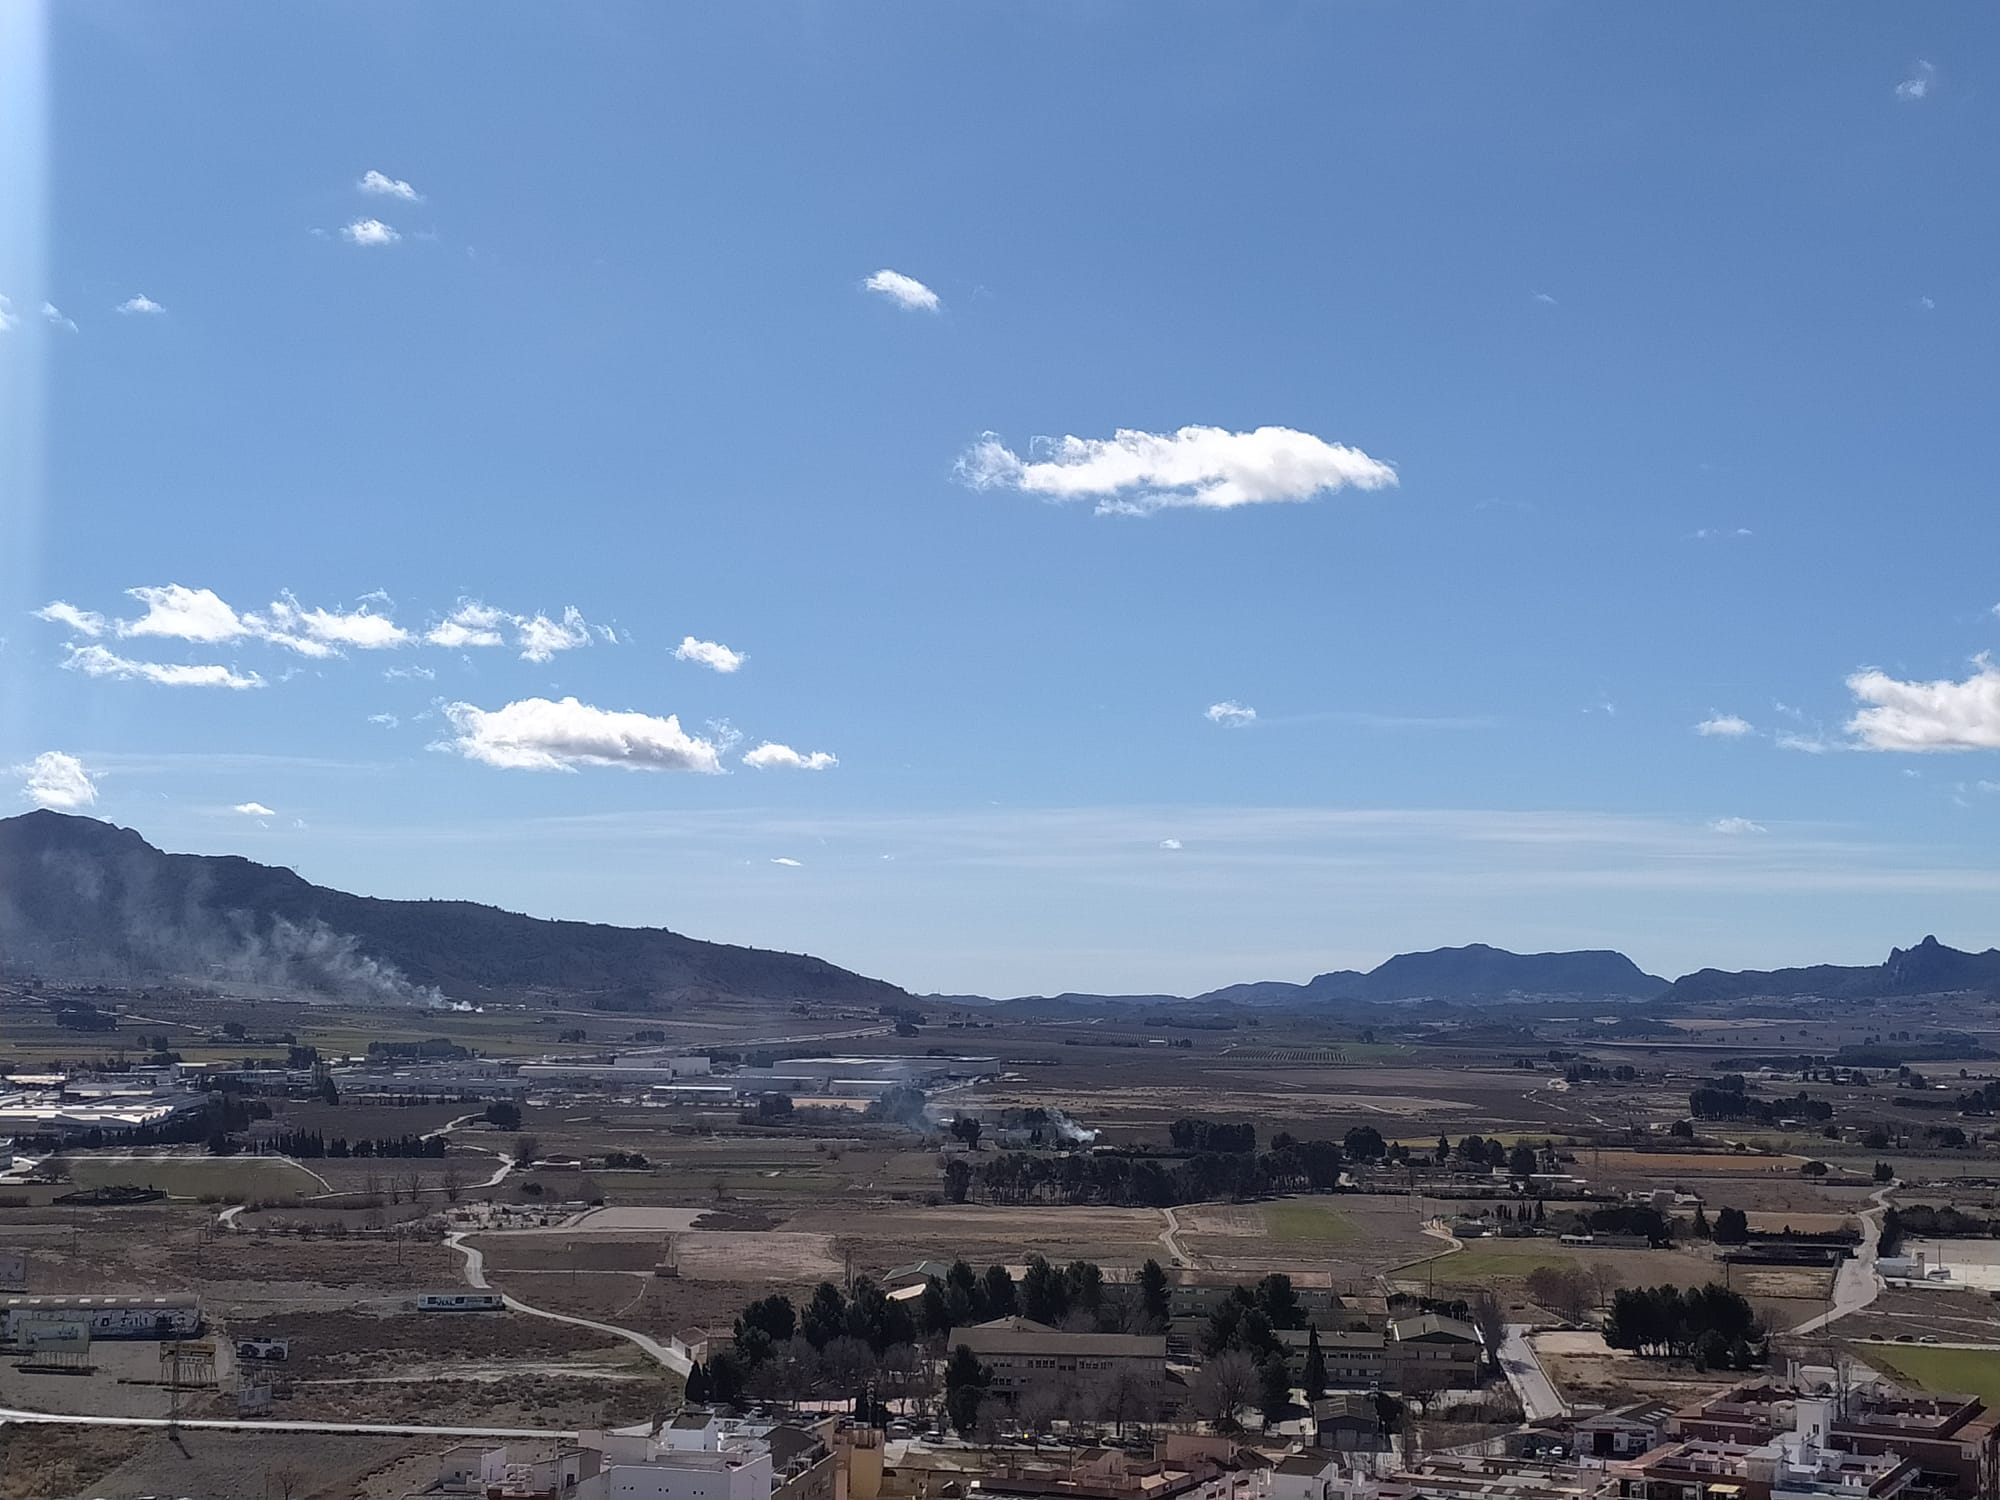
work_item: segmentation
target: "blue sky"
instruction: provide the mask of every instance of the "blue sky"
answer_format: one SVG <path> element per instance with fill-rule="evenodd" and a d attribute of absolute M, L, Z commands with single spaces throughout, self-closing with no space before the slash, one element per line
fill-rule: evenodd
<path fill-rule="evenodd" d="M 1445 942 L 1621 947 L 1652 970 L 1874 958 L 1927 932 L 1977 948 L 1994 942 L 2000 678 L 1978 659 L 2000 641 L 1991 474 L 2000 23 L 1977 7 L 1702 6 L 1276 4 L 163 6 L 11 6 L 3 31 L 0 383 L 0 756 L 18 796 L 115 820 L 170 848 L 241 852 L 374 895 L 446 895 L 818 953 L 921 990 L 1173 989 L 1308 974 Z"/>

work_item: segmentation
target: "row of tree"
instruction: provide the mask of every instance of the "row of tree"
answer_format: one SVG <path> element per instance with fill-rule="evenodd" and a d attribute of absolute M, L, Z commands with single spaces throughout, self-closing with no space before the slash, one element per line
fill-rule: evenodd
<path fill-rule="evenodd" d="M 1646 1356 L 1698 1357 L 1713 1368 L 1745 1368 L 1762 1359 L 1763 1332 L 1746 1297 L 1732 1289 L 1713 1283 L 1687 1290 L 1675 1285 L 1621 1289 L 1613 1296 L 1602 1334 L 1607 1345 Z"/>
<path fill-rule="evenodd" d="M 327 1138 L 321 1130 L 282 1130 L 257 1143 L 259 1153 L 278 1154 L 300 1159 L 442 1158 L 447 1154 L 448 1142 L 443 1135 L 421 1135 L 412 1133 L 394 1137 L 360 1138 L 352 1141 L 340 1136 Z"/>

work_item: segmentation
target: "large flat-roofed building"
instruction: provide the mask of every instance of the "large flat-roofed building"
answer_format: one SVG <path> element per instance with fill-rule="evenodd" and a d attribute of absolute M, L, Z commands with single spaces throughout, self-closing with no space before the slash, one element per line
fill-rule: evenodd
<path fill-rule="evenodd" d="M 1861 1386 L 1836 1401 L 1789 1381 L 1764 1378 L 1749 1381 L 1677 1409 L 1668 1420 L 1669 1432 L 1684 1437 L 1758 1445 L 1797 1427 L 1801 1408 L 1825 1416 L 1828 1446 L 1863 1455 L 1902 1454 L 1919 1464 L 1925 1487 L 1955 1500 L 2000 1500 L 2000 1412 L 1971 1395 L 1913 1394 L 1882 1386 Z"/>
<path fill-rule="evenodd" d="M 952 1330 L 947 1347 L 967 1346 L 991 1375 L 990 1391 L 1011 1400 L 1030 1387 L 1041 1384 L 1086 1383 L 1100 1390 L 1107 1381 L 1129 1374 L 1151 1382 L 1164 1382 L 1167 1350 L 1166 1336 L 1091 1332 L 1067 1333 L 1022 1317 L 1008 1317 Z"/>

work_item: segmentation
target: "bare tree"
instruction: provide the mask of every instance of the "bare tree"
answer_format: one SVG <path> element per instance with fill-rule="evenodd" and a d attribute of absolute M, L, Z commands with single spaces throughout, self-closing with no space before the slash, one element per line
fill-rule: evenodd
<path fill-rule="evenodd" d="M 1623 1279 L 1610 1263 L 1600 1262 L 1590 1267 L 1588 1274 L 1597 1307 L 1601 1310 L 1607 1307 L 1613 1296 L 1623 1285 Z"/>
<path fill-rule="evenodd" d="M 524 1168 L 533 1164 L 539 1156 L 542 1144 L 537 1136 L 523 1131 L 515 1137 L 513 1143 L 513 1159 L 517 1168 Z"/>
<path fill-rule="evenodd" d="M 383 1188 L 381 1174 L 371 1165 L 363 1176 L 363 1197 L 378 1204 L 382 1198 Z"/>
<path fill-rule="evenodd" d="M 1256 1367 L 1248 1355 L 1236 1350 L 1227 1350 L 1206 1361 L 1196 1373 L 1190 1387 L 1190 1402 L 1199 1416 L 1224 1428 L 1235 1428 L 1237 1411 L 1247 1403 L 1258 1382 Z"/>
<path fill-rule="evenodd" d="M 265 1478 L 267 1487 L 276 1490 L 283 1500 L 293 1500 L 294 1495 L 302 1493 L 310 1473 L 303 1464 L 288 1461 L 266 1470 Z"/>
<path fill-rule="evenodd" d="M 1038 1381 L 1021 1392 L 1016 1403 L 1016 1413 L 1022 1425 L 1037 1441 L 1051 1430 L 1058 1415 L 1062 1412 L 1064 1403 L 1060 1394 L 1053 1385 Z"/>
<path fill-rule="evenodd" d="M 1469 1305 L 1470 1320 L 1485 1344 L 1488 1354 L 1494 1361 L 1498 1361 L 1501 1347 L 1506 1338 L 1506 1323 L 1504 1310 L 1498 1298 L 1489 1290 L 1481 1289 L 1471 1299 Z"/>
<path fill-rule="evenodd" d="M 442 1175 L 442 1187 L 448 1202 L 456 1204 L 460 1199 L 463 1188 L 463 1179 L 460 1169 L 456 1163 L 447 1159 Z"/>
<path fill-rule="evenodd" d="M 1122 1437 L 1127 1422 L 1151 1420 L 1159 1409 L 1161 1384 L 1158 1380 L 1131 1369 L 1115 1371 L 1097 1391 L 1096 1412 L 1100 1418 L 1113 1424 L 1116 1432 Z"/>
<path fill-rule="evenodd" d="M 420 1167 L 413 1164 L 406 1169 L 404 1176 L 405 1190 L 410 1202 L 414 1204 L 419 1201 L 423 1185 L 423 1175 Z"/>

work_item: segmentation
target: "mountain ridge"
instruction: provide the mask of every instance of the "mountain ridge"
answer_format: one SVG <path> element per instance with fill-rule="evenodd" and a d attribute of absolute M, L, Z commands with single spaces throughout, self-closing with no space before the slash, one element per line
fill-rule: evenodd
<path fill-rule="evenodd" d="M 549 990 L 590 997 L 599 1008 L 643 1013 L 680 999 L 723 996 L 881 1004 L 908 1000 L 904 990 L 806 955 L 702 941 L 662 928 L 634 928 L 536 918 L 465 900 L 384 900 L 313 885 L 294 871 L 232 855 L 171 854 L 155 848 L 136 832 L 96 819 L 42 810 L 0 820 L 0 958 L 54 978 L 90 970 L 225 980 L 398 1004 L 500 999 Z"/>

